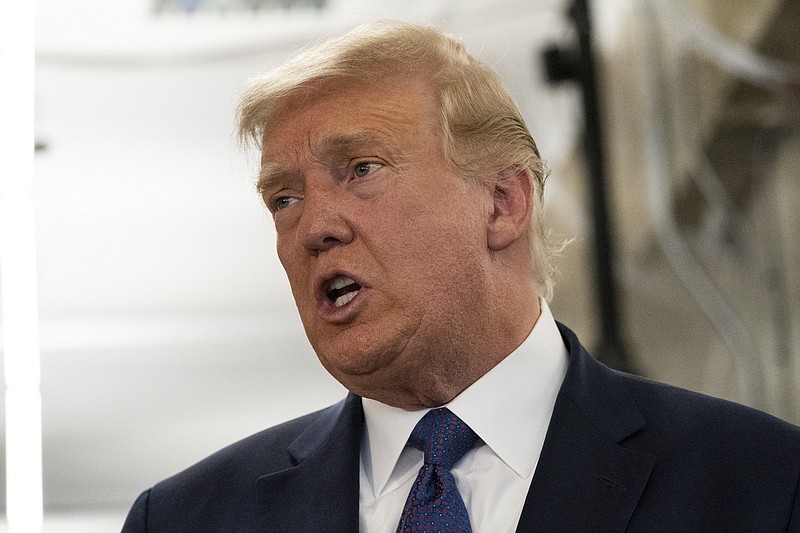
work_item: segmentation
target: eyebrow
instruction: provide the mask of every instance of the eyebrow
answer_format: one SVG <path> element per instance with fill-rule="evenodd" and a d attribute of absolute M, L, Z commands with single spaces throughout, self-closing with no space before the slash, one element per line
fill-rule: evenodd
<path fill-rule="evenodd" d="M 381 132 L 374 130 L 368 130 L 349 134 L 339 134 L 322 139 L 318 146 L 320 154 L 324 156 L 333 157 L 344 155 L 351 155 L 357 150 L 386 148 L 390 145 L 386 135 Z"/>
<path fill-rule="evenodd" d="M 256 189 L 259 194 L 263 194 L 268 190 L 274 188 L 279 183 L 288 177 L 289 172 L 280 165 L 273 163 L 265 163 L 261 166 L 256 184 Z"/>
<path fill-rule="evenodd" d="M 374 152 L 383 151 L 388 159 L 392 155 L 397 155 L 395 150 L 390 149 L 393 145 L 385 134 L 376 130 L 367 130 L 361 132 L 333 135 L 320 140 L 313 151 L 317 154 L 316 158 L 325 161 L 334 161 L 343 157 L 352 157 L 356 155 L 371 156 L 378 153 L 356 154 L 367 149 Z M 262 165 L 259 172 L 256 187 L 257 191 L 262 194 L 266 191 L 277 187 L 279 183 L 290 178 L 294 172 L 276 163 L 267 162 Z"/>

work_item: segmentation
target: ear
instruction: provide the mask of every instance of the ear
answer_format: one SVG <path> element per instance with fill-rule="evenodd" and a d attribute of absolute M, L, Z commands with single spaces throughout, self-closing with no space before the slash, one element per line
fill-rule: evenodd
<path fill-rule="evenodd" d="M 529 172 L 523 169 L 509 169 L 508 174 L 501 176 L 499 181 L 495 184 L 493 194 L 493 210 L 489 219 L 487 240 L 489 249 L 493 251 L 503 250 L 527 234 L 532 212 L 532 177 Z"/>

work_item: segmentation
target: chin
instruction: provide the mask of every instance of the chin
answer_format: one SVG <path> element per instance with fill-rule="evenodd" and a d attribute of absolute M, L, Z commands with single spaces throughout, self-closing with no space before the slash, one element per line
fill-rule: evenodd
<path fill-rule="evenodd" d="M 352 392 L 361 395 L 365 395 L 365 391 L 372 389 L 376 383 L 381 383 L 386 381 L 396 363 L 398 352 L 384 346 L 366 343 L 362 338 L 360 342 L 336 342 L 316 349 L 317 356 L 322 364 L 330 374 Z M 336 341 L 345 340 L 340 338 Z"/>
<path fill-rule="evenodd" d="M 385 365 L 382 356 L 363 349 L 354 349 L 344 350 L 329 349 L 327 350 L 317 351 L 318 358 L 328 372 L 341 381 L 345 376 L 362 376 L 373 374 Z"/>

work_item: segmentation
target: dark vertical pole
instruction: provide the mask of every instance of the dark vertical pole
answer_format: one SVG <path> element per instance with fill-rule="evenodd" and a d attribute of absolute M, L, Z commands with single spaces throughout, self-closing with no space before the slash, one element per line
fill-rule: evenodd
<path fill-rule="evenodd" d="M 578 41 L 576 50 L 571 51 L 551 49 L 544 53 L 551 80 L 556 81 L 572 79 L 580 83 L 584 116 L 583 147 L 587 170 L 593 225 L 595 268 L 595 280 L 597 288 L 597 308 L 600 322 L 599 341 L 594 351 L 598 359 L 615 368 L 629 371 L 633 368 L 627 356 L 619 326 L 620 318 L 616 280 L 614 273 L 615 258 L 612 238 L 613 230 L 608 210 L 603 135 L 594 57 L 590 7 L 587 0 L 573 0 L 569 8 L 568 15 L 576 27 Z"/>

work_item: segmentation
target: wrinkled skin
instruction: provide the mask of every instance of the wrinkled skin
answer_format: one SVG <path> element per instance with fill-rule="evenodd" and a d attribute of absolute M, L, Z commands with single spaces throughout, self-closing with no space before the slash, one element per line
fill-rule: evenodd
<path fill-rule="evenodd" d="M 530 194 L 524 185 L 512 186 L 506 203 L 496 189 L 465 181 L 444 157 L 436 102 L 426 84 L 405 79 L 373 84 L 348 81 L 304 91 L 284 100 L 270 117 L 263 141 L 260 186 L 264 200 L 274 217 L 278 255 L 288 277 L 307 336 L 325 368 L 347 388 L 357 394 L 407 409 L 444 404 L 491 368 L 523 340 L 538 317 L 538 304 L 528 274 L 526 231 L 531 205 L 512 196 Z M 338 278 L 356 282 L 353 299 L 338 308 L 326 294 L 331 280 Z"/>

